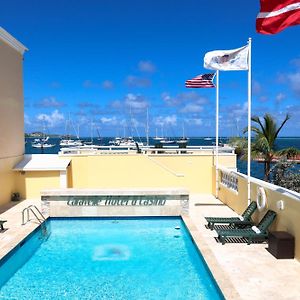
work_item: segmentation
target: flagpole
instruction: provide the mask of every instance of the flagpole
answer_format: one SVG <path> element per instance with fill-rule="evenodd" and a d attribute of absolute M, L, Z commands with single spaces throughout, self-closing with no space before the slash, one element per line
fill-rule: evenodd
<path fill-rule="evenodd" d="M 251 200 L 251 187 L 250 183 L 251 171 L 251 52 L 252 40 L 250 37 L 248 40 L 249 53 L 248 51 L 248 152 L 247 171 L 247 193 L 248 205 L 250 204 Z"/>
<path fill-rule="evenodd" d="M 215 156 L 216 162 L 215 161 L 216 173 L 216 197 L 218 200 L 219 192 L 219 178 L 218 174 L 219 164 L 219 141 L 219 70 L 216 70 L 216 147 L 215 152 L 216 158 Z"/>

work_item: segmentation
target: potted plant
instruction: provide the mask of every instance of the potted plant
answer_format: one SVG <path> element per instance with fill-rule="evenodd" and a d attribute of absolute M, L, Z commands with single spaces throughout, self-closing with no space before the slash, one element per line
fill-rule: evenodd
<path fill-rule="evenodd" d="M 16 192 L 14 192 L 13 194 L 12 192 L 11 201 L 20 201 L 20 193 Z"/>

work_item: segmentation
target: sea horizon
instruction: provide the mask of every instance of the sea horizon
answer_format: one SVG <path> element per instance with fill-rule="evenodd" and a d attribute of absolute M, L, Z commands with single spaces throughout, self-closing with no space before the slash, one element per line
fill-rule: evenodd
<path fill-rule="evenodd" d="M 279 150 L 290 147 L 294 147 L 300 149 L 300 137 L 278 137 L 276 144 L 277 149 Z M 215 137 L 211 137 L 207 136 L 208 137 L 189 137 L 188 146 L 214 146 Z M 252 160 L 251 163 L 251 176 L 259 179 L 263 179 L 264 175 L 264 164 L 260 162 Z M 80 140 L 88 142 L 92 142 L 97 145 L 108 145 L 109 141 L 115 137 L 103 137 L 99 140 L 95 136 L 91 141 L 91 137 L 81 137 Z M 59 140 L 62 139 L 57 137 L 55 138 L 49 138 L 49 143 L 56 143 L 55 147 L 51 148 L 47 148 L 43 149 L 43 154 L 56 154 L 60 151 Z M 25 146 L 25 154 L 41 154 L 41 149 L 34 148 L 30 145 L 34 138 L 25 138 L 30 140 L 30 142 L 27 142 Z M 244 174 L 247 174 L 247 161 L 237 158 L 237 171 Z M 219 139 L 221 143 L 227 143 L 230 138 L 226 137 L 220 137 Z M 136 141 L 146 142 L 146 137 L 141 137 Z M 154 145 L 153 137 L 149 137 L 150 145 Z M 210 140 L 206 140 L 204 139 L 210 137 Z M 176 137 L 170 137 L 175 140 L 176 140 Z M 300 167 L 299 163 L 296 168 Z"/>

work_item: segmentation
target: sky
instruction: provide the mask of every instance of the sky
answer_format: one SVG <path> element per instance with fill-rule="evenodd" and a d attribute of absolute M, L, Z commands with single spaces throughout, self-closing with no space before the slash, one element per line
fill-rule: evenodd
<path fill-rule="evenodd" d="M 289 27 L 277 35 L 264 35 L 256 33 L 255 20 L 259 10 L 259 0 L 184 0 L 142 0 L 105 0 L 53 0 L 49 1 L 29 0 L 2 1 L 0 15 L 0 25 L 29 49 L 24 56 L 24 72 L 25 132 L 46 130 L 49 134 L 75 134 L 79 131 L 81 136 L 97 135 L 106 136 L 126 135 L 145 136 L 148 120 L 150 135 L 179 136 L 215 136 L 215 89 L 185 89 L 185 81 L 197 75 L 212 72 L 203 68 L 203 58 L 207 51 L 238 48 L 247 44 L 248 38 L 252 37 L 252 114 L 261 117 L 266 113 L 271 113 L 280 123 L 288 112 L 291 116 L 280 136 L 300 136 L 300 26 Z M 247 71 L 220 71 L 220 136 L 240 136 L 247 125 Z"/>

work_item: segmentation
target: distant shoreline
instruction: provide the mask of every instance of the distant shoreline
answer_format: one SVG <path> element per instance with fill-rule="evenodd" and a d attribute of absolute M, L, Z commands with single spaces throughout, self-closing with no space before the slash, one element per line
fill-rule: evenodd
<path fill-rule="evenodd" d="M 44 134 L 42 133 L 33 133 L 31 134 L 25 134 L 25 138 L 38 138 L 42 136 Z M 201 139 L 208 138 L 215 139 L 215 136 L 186 136 L 189 138 L 197 139 Z M 51 138 L 66 138 L 66 135 L 56 134 L 45 134 Z M 278 139 L 300 139 L 300 136 L 281 136 L 283 137 L 278 137 Z M 235 136 L 230 137 L 226 136 L 222 136 L 218 138 L 221 139 L 223 139 L 238 138 Z M 79 139 L 88 139 L 91 137 L 89 136 L 81 136 L 83 137 L 79 137 Z M 67 136 L 71 139 L 75 139 L 78 137 L 71 135 Z M 115 136 L 103 136 L 100 138 L 112 138 Z M 180 138 L 180 136 L 171 136 L 171 138 Z M 146 136 L 141 136 L 138 138 L 146 139 Z M 149 138 L 153 138 L 155 136 L 149 136 Z M 137 138 L 135 135 L 134 138 Z"/>

